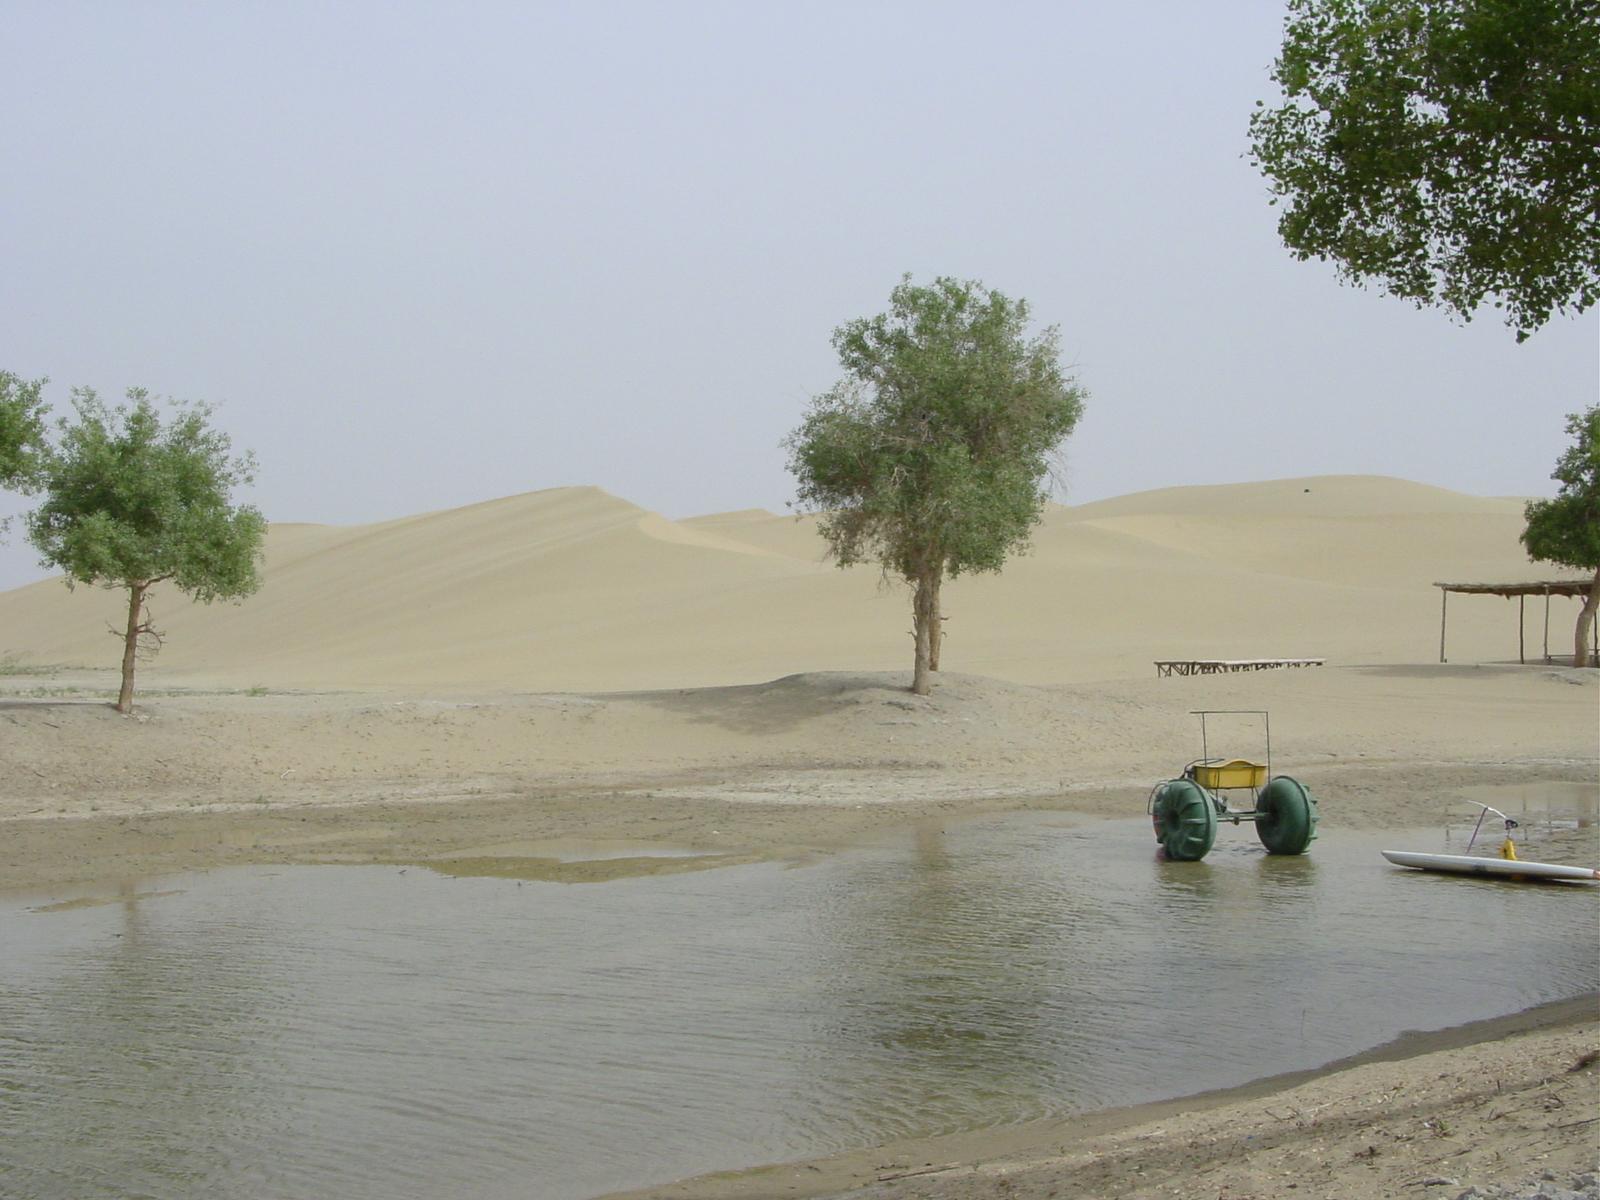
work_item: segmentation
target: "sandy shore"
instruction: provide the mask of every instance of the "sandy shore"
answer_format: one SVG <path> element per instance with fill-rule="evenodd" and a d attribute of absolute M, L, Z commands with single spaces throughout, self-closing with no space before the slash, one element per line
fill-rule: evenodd
<path fill-rule="evenodd" d="M 598 694 L 192 692 L 152 686 L 130 718 L 107 707 L 108 672 L 7 677 L 0 699 L 0 889 L 48 892 L 228 864 L 482 860 L 515 855 L 534 878 L 575 880 L 831 853 L 923 818 L 1035 807 L 1109 818 L 1141 815 L 1149 787 L 1200 754 L 1193 709 L 1271 709 L 1274 766 L 1309 783 L 1328 827 L 1418 829 L 1466 819 L 1474 787 L 1595 783 L 1596 672 L 1544 667 L 1386 665 L 1040 687 L 947 674 L 929 699 L 910 696 L 896 673 L 819 673 L 743 687 Z M 1472 1045 L 1409 1044 L 1404 1061 L 1375 1061 L 1231 1094 L 1035 1128 L 989 1132 L 651 1189 L 638 1196 L 708 1198 L 855 1194 L 885 1197 L 1067 1196 L 1170 1197 L 1457 1195 L 1470 1185 L 1523 1184 L 1548 1169 L 1563 1182 L 1595 1160 L 1596 1071 L 1578 1062 L 1596 1042 L 1593 998 L 1576 1007 L 1462 1033 Z M 659 842 L 717 852 L 708 858 L 560 862 L 539 847 L 570 841 Z M 1575 830 L 1525 829 L 1541 860 L 1594 863 L 1595 825 Z M 1247 723 L 1223 735 L 1227 753 L 1255 753 L 1258 731 Z"/>
<path fill-rule="evenodd" d="M 621 1194 L 605 1200 L 780 1200 L 797 1197 L 837 1200 L 971 1200 L 1006 1197 L 1074 1197 L 1139 1200 L 1197 1197 L 1368 1200 L 1398 1196 L 1458 1197 L 1474 1188 L 1487 1195 L 1498 1187 L 1529 1195 L 1546 1182 L 1572 1189 L 1577 1176 L 1596 1170 L 1599 1076 L 1595 995 L 1446 1031 L 1410 1035 L 1348 1060 L 1227 1090 L 1067 1119 L 907 1143 L 818 1160 L 708 1176 Z"/>
<path fill-rule="evenodd" d="M 164 691 L 157 676 L 130 718 L 108 708 L 109 672 L 8 678 L 0 695 L 1 886 L 10 888 L 247 862 L 418 861 L 503 843 L 565 838 L 658 839 L 752 860 L 834 850 L 919 817 L 1038 806 L 1100 816 L 1140 815 L 1148 789 L 1200 753 L 1194 709 L 1270 708 L 1275 770 L 1292 772 L 1314 789 L 1325 823 L 1363 829 L 1435 826 L 1472 812 L 1463 788 L 1545 781 L 1594 783 L 1595 670 L 1477 666 L 1374 666 L 1044 687 L 947 674 L 930 698 L 909 696 L 898 673 L 819 673 L 742 687 L 603 694 L 204 693 Z M 1262 731 L 1255 718 L 1211 730 L 1230 754 L 1260 752 Z M 1551 861 L 1579 860 L 1593 848 L 1558 841 L 1540 849 Z"/>

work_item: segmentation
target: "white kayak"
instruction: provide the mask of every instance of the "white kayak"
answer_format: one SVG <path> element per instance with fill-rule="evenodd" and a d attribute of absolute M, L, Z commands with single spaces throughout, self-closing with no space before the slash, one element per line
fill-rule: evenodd
<path fill-rule="evenodd" d="M 1383 850 L 1382 855 L 1389 861 L 1397 865 L 1425 870 L 1474 875 L 1526 879 L 1543 879 L 1594 882 L 1600 879 L 1600 871 L 1574 866 L 1523 861 L 1503 858 L 1423 853 Z"/>

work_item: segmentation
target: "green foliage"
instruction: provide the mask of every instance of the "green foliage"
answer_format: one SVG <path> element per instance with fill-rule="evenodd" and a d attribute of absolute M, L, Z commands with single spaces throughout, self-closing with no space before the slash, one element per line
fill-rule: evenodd
<path fill-rule="evenodd" d="M 41 398 L 42 387 L 49 380 L 42 378 L 30 382 L 8 371 L 0 370 L 0 487 L 27 492 L 36 490 L 45 438 L 44 403 Z"/>
<path fill-rule="evenodd" d="M 786 441 L 802 507 L 823 512 L 820 528 L 839 566 L 871 561 L 920 588 L 917 605 L 919 681 L 926 666 L 929 621 L 937 623 L 937 589 L 944 575 L 998 571 L 1009 554 L 1024 549 L 1047 496 L 1052 453 L 1076 425 L 1082 410 L 1084 391 L 1061 373 L 1055 328 L 1027 339 L 1028 306 L 973 282 L 940 277 L 924 288 L 905 278 L 892 294 L 890 312 L 846 323 L 832 337 L 848 377 L 814 402 L 800 426 Z M 937 629 L 933 630 L 931 654 L 937 659 Z"/>
<path fill-rule="evenodd" d="M 1532 559 L 1578 569 L 1600 571 L 1600 404 L 1582 413 L 1569 415 L 1566 429 L 1575 441 L 1560 457 L 1551 478 L 1561 483 L 1556 498 L 1530 501 L 1525 510 L 1527 524 L 1521 539 Z"/>
<path fill-rule="evenodd" d="M 72 395 L 77 421 L 62 420 L 60 444 L 47 450 L 43 471 L 44 502 L 28 516 L 28 538 L 49 564 L 65 572 L 69 586 L 83 582 L 129 591 L 118 712 L 131 712 L 137 651 L 160 646 L 161 636 L 154 628 L 144 608 L 151 586 L 168 581 L 195 600 L 239 599 L 256 590 L 265 522 L 257 509 L 229 504 L 231 487 L 250 481 L 253 461 L 248 457 L 229 459 L 229 438 L 206 425 L 212 409 L 204 404 L 177 405 L 167 422 L 142 388 L 128 391 L 129 405 L 109 408 L 89 389 L 76 389 Z"/>
<path fill-rule="evenodd" d="M 1251 120 L 1253 158 L 1279 197 L 1289 200 L 1278 230 L 1297 258 L 1332 260 L 1351 282 L 1379 281 L 1390 294 L 1453 310 L 1466 320 L 1490 296 L 1523 340 L 1558 311 L 1583 312 L 1600 291 L 1600 0 L 1290 0 L 1283 48 L 1273 73 L 1289 101 L 1280 108 L 1260 108 Z"/>
<path fill-rule="evenodd" d="M 973 283 L 939 277 L 930 287 L 914 287 L 907 278 L 891 295 L 891 312 L 845 324 L 832 337 L 849 378 L 815 401 L 799 429 L 787 441 L 802 506 L 826 511 L 820 527 L 841 566 L 873 560 L 909 581 L 934 564 L 954 574 L 999 570 L 1009 552 L 1022 548 L 1046 498 L 1051 454 L 1081 416 L 1083 392 L 1059 371 L 1056 330 L 1047 329 L 1031 341 L 1024 338 L 1029 306 Z"/>
<path fill-rule="evenodd" d="M 250 481 L 254 463 L 248 457 L 229 459 L 230 439 L 206 425 L 213 408 L 203 404 L 177 405 L 166 423 L 144 389 L 129 390 L 127 406 L 108 407 L 89 389 L 76 389 L 72 395 L 77 421 L 61 420 L 60 445 L 46 457 L 43 480 L 46 499 L 28 518 L 29 539 L 48 564 L 64 571 L 69 582 L 115 587 L 145 586 L 167 581 L 200 602 L 242 598 L 258 588 L 257 564 L 266 523 L 256 508 L 230 506 L 230 488 Z"/>

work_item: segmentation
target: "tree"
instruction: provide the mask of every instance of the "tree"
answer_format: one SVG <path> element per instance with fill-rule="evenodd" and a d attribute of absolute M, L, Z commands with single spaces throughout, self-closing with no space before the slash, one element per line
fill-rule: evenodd
<path fill-rule="evenodd" d="M 1578 618 L 1575 634 L 1574 665 L 1582 667 L 1591 665 L 1589 649 L 1593 624 L 1600 601 L 1600 404 L 1582 413 L 1569 415 L 1566 428 L 1575 441 L 1560 457 L 1551 478 L 1561 483 L 1556 498 L 1530 501 L 1525 510 L 1526 527 L 1520 538 L 1532 559 L 1595 573 L 1594 578 Z"/>
<path fill-rule="evenodd" d="M 1387 293 L 1452 310 L 1466 320 L 1490 296 L 1522 341 L 1559 311 L 1583 312 L 1600 291 L 1600 0 L 1290 0 L 1283 47 L 1272 74 L 1289 101 L 1280 108 L 1259 106 L 1250 123 L 1253 160 L 1288 205 L 1279 222 L 1280 236 L 1298 258 L 1332 260 L 1350 282 L 1380 281 Z"/>
<path fill-rule="evenodd" d="M 8 371 L 0 370 L 0 488 L 26 492 L 34 490 L 37 484 L 45 438 L 44 403 L 41 398 L 42 387 L 49 380 L 42 378 L 30 382 Z"/>
<path fill-rule="evenodd" d="M 49 565 L 64 570 L 69 588 L 79 583 L 128 589 L 128 607 L 123 639 L 122 680 L 117 710 L 126 714 L 132 707 L 135 661 L 144 638 L 152 654 L 162 640 L 144 610 L 151 588 L 167 581 L 196 601 L 239 600 L 258 588 L 257 566 L 265 530 L 264 518 L 251 506 L 231 507 L 230 489 L 251 481 L 254 463 L 248 455 L 230 460 L 228 436 L 207 427 L 212 405 L 177 405 L 166 422 L 144 389 L 129 390 L 129 405 L 109 408 L 87 387 L 73 391 L 77 421 L 61 420 L 60 444 L 46 455 L 43 476 L 44 502 L 28 516 L 28 537 Z"/>
<path fill-rule="evenodd" d="M 913 588 L 915 663 L 912 691 L 925 696 L 938 665 L 942 628 L 939 600 L 943 579 L 969 572 L 998 572 L 1009 554 L 1022 550 L 1047 498 L 1051 455 L 1080 419 L 1085 392 L 1060 371 L 1056 328 L 1025 338 L 1029 307 L 973 282 L 940 277 L 927 287 L 914 286 L 908 274 L 892 293 L 890 312 L 841 325 L 831 339 L 848 377 L 814 401 L 802 423 L 786 441 L 802 507 L 823 512 L 820 528 L 839 567 L 873 560 Z"/>

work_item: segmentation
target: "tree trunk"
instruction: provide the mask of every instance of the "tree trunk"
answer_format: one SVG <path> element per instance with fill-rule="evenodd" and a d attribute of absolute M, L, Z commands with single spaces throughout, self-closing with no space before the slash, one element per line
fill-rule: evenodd
<path fill-rule="evenodd" d="M 1576 626 L 1574 664 L 1577 668 L 1595 665 L 1591 662 L 1590 647 L 1593 627 L 1597 610 L 1600 606 L 1600 570 L 1597 570 L 1593 583 L 1581 609 Z"/>
<path fill-rule="evenodd" d="M 122 683 L 116 710 L 124 714 L 131 712 L 134 688 L 135 664 L 141 626 L 142 606 L 145 595 L 150 585 L 146 582 L 129 585 L 129 605 L 122 663 Z"/>
<path fill-rule="evenodd" d="M 936 602 L 932 623 L 930 637 L 930 654 L 929 667 L 930 671 L 936 672 L 940 670 L 940 660 L 944 633 L 943 629 L 944 617 L 938 610 L 938 606 Z"/>
<path fill-rule="evenodd" d="M 913 599 L 915 646 L 915 661 L 912 692 L 918 695 L 928 695 L 931 688 L 930 675 L 932 671 L 938 627 L 939 593 L 942 580 L 942 567 L 935 567 L 917 579 Z"/>

